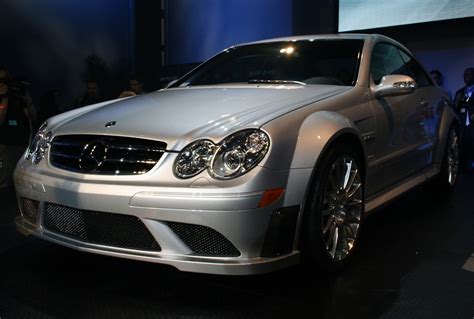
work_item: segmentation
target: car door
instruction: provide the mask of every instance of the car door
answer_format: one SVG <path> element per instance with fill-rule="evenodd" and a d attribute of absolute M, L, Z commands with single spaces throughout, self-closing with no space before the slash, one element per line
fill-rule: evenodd
<path fill-rule="evenodd" d="M 422 92 L 417 90 L 408 94 L 393 96 L 387 96 L 378 98 L 372 93 L 371 105 L 376 116 L 377 125 L 376 144 L 376 154 L 369 165 L 369 181 L 367 190 L 369 195 L 379 192 L 405 179 L 424 168 L 426 161 L 426 147 L 429 147 L 429 140 L 426 134 L 424 124 L 421 120 L 420 103 L 422 103 Z M 397 74 L 412 76 L 412 75 L 401 55 L 398 46 L 382 42 L 375 45 L 372 53 L 370 70 L 371 76 L 371 93 L 375 91 L 383 76 Z"/>
<path fill-rule="evenodd" d="M 417 94 L 419 95 L 420 101 L 417 107 L 417 110 L 419 114 L 420 124 L 423 128 L 426 138 L 425 157 L 426 161 L 425 166 L 431 165 L 433 156 L 432 157 L 433 147 L 437 141 L 437 133 L 439 125 L 441 112 L 440 111 L 445 104 L 442 91 L 437 88 L 427 73 L 411 54 L 403 50 L 399 50 L 411 77 L 417 82 Z"/>

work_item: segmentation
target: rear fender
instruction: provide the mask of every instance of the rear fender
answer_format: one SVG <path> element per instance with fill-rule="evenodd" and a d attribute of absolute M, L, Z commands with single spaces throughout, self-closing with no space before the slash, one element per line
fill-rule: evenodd
<path fill-rule="evenodd" d="M 436 147 L 436 151 L 434 161 L 435 168 L 438 170 L 442 168 L 441 167 L 446 147 L 447 140 L 448 134 L 450 129 L 454 124 L 459 126 L 459 120 L 454 111 L 451 107 L 447 106 L 443 108 L 440 122 L 440 126 L 438 132 L 438 142 Z"/>

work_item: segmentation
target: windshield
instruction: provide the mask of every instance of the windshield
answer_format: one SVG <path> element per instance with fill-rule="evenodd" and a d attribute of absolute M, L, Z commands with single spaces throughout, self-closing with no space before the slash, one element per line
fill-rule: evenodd
<path fill-rule="evenodd" d="M 355 85 L 356 81 L 363 40 L 341 39 L 334 40 L 314 40 L 286 41 L 246 45 L 230 48 L 204 63 L 175 83 L 172 87 L 179 87 L 236 83 L 294 84 L 304 85 L 309 84 L 322 84 L 348 86 Z"/>

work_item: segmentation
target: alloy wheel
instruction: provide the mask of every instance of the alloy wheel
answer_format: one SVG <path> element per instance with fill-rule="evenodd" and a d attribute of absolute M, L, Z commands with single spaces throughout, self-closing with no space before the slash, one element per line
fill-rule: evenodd
<path fill-rule="evenodd" d="M 447 150 L 447 172 L 448 182 L 450 186 L 454 186 L 457 178 L 459 165 L 459 146 L 457 133 L 453 128 L 450 132 L 448 141 Z"/>
<path fill-rule="evenodd" d="M 363 190 L 360 170 L 355 159 L 348 155 L 343 155 L 338 158 L 331 167 L 324 191 L 321 214 L 321 226 L 324 244 L 328 254 L 335 261 L 340 261 L 348 256 L 354 245 L 359 232 L 363 208 Z"/>

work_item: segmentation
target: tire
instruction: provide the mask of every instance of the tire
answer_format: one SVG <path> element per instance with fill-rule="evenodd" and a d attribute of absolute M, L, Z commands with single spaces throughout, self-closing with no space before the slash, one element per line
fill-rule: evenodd
<path fill-rule="evenodd" d="M 454 126 L 452 126 L 449 131 L 444 152 L 442 165 L 439 173 L 434 182 L 436 189 L 442 193 L 451 192 L 455 187 L 459 171 L 460 164 L 459 159 L 459 133 L 458 129 Z"/>
<path fill-rule="evenodd" d="M 364 213 L 364 188 L 363 167 L 361 163 L 360 156 L 352 146 L 345 144 L 337 144 L 324 155 L 314 177 L 308 199 L 304 229 L 303 257 L 305 261 L 329 271 L 340 271 L 352 257 L 357 245 Z"/>

